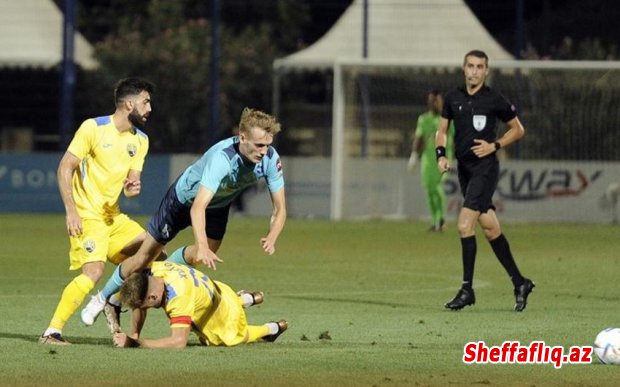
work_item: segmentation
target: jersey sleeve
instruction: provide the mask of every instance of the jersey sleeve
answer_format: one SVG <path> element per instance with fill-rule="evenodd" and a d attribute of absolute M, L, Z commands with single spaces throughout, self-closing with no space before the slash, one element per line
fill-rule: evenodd
<path fill-rule="evenodd" d="M 166 304 L 165 310 L 170 320 L 170 325 L 172 328 L 190 326 L 192 323 L 192 316 L 194 308 L 194 301 L 192 295 L 185 292 L 181 289 L 176 289 L 174 285 L 166 284 L 166 293 L 169 298 Z"/>
<path fill-rule="evenodd" d="M 200 182 L 200 184 L 214 193 L 217 192 L 221 182 L 225 176 L 229 174 L 231 169 L 229 160 L 223 152 L 217 152 L 206 161 Z"/>
<path fill-rule="evenodd" d="M 97 125 L 94 119 L 88 119 L 82 123 L 76 132 L 67 150 L 76 157 L 81 160 L 89 154 L 96 144 Z"/>
<path fill-rule="evenodd" d="M 449 93 L 445 95 L 444 102 L 441 114 L 442 117 L 449 120 L 452 120 L 454 116 L 453 113 L 451 105 L 452 100 L 451 95 L 451 93 Z"/>
<path fill-rule="evenodd" d="M 268 162 L 265 175 L 267 186 L 270 192 L 276 192 L 283 188 L 284 184 L 283 169 L 280 157 L 276 150 L 272 148 L 273 149 L 273 153 Z"/>
<path fill-rule="evenodd" d="M 503 96 L 499 95 L 496 103 L 497 107 L 497 115 L 503 122 L 507 122 L 513 119 L 517 116 L 517 112 L 516 107 L 512 104 Z"/>

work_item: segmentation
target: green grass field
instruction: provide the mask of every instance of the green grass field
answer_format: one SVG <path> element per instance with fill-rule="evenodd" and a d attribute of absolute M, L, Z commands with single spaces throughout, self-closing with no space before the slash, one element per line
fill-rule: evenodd
<path fill-rule="evenodd" d="M 479 235 L 475 285 L 477 304 L 460 312 L 445 311 L 442 304 L 454 295 L 461 281 L 460 244 L 452 223 L 444 234 L 427 234 L 425 224 L 409 222 L 340 222 L 289 220 L 272 258 L 263 254 L 258 243 L 267 226 L 268 219 L 230 218 L 228 234 L 218 255 L 225 260 L 211 276 L 238 289 L 264 290 L 265 303 L 247 310 L 248 322 L 257 324 L 286 317 L 291 328 L 274 343 L 262 343 L 232 348 L 201 347 L 193 335 L 187 350 L 114 349 L 102 318 L 92 328 L 82 326 L 76 313 L 66 326 L 63 334 L 75 345 L 62 348 L 38 345 L 37 339 L 47 325 L 63 288 L 74 275 L 68 271 L 67 242 L 62 215 L 5 215 L 0 215 L 0 280 L 0 385 L 250 385 L 254 386 L 325 385 L 356 386 L 440 385 L 600 385 L 617 383 L 620 367 L 599 365 L 596 360 L 590 365 L 566 365 L 556 370 L 552 364 L 465 365 L 462 361 L 464 344 L 482 339 L 489 346 L 517 340 L 526 345 L 533 341 L 543 341 L 550 346 L 591 345 L 598 331 L 609 326 L 620 326 L 618 284 L 620 240 L 618 227 L 603 225 L 523 224 L 503 226 L 522 271 L 538 284 L 524 313 L 513 313 L 512 285 L 484 239 Z M 150 338 L 169 334 L 169 329 L 163 312 L 153 311 L 143 335 Z M 188 229 L 170 244 L 170 250 L 191 241 L 191 233 Z"/>

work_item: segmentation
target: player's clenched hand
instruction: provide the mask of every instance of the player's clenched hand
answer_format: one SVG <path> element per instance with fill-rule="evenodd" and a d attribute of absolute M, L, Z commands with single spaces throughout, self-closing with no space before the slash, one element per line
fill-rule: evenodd
<path fill-rule="evenodd" d="M 202 249 L 198 248 L 196 258 L 198 262 L 202 262 L 204 264 L 209 268 L 216 270 L 216 262 L 223 262 L 214 252 L 209 249 Z"/>
<path fill-rule="evenodd" d="M 437 160 L 439 170 L 442 174 L 448 171 L 449 171 L 450 167 L 448 159 L 445 157 L 440 157 L 438 161 Z"/>
<path fill-rule="evenodd" d="M 141 190 L 141 181 L 139 180 L 133 180 L 126 178 L 123 182 L 124 193 L 126 197 L 133 197 L 139 195 L 139 194 Z"/>
<path fill-rule="evenodd" d="M 261 246 L 266 253 L 270 255 L 273 255 L 275 251 L 275 241 L 274 241 L 269 238 L 265 237 L 260 239 Z"/>
<path fill-rule="evenodd" d="M 481 158 L 491 154 L 495 152 L 496 151 L 494 143 L 490 143 L 484 140 L 478 139 L 473 140 L 477 144 L 470 148 L 474 153 L 477 157 Z"/>
<path fill-rule="evenodd" d="M 69 236 L 74 237 L 80 236 L 82 233 L 82 224 L 81 219 L 78 213 L 74 211 L 67 213 L 66 218 L 66 226 Z"/>
<path fill-rule="evenodd" d="M 128 344 L 129 340 L 128 336 L 126 334 L 122 333 L 115 333 L 113 336 L 113 342 L 115 347 L 119 347 L 121 348 L 130 346 Z"/>
<path fill-rule="evenodd" d="M 115 347 L 124 348 L 138 347 L 140 343 L 136 340 L 132 338 L 121 332 L 120 332 L 113 334 L 113 343 Z"/>

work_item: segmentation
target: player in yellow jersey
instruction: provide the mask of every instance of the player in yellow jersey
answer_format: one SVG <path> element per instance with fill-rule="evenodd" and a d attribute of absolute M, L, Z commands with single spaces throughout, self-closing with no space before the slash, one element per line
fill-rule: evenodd
<path fill-rule="evenodd" d="M 263 293 L 242 291 L 236 294 L 227 284 L 212 280 L 197 269 L 169 261 L 153 263 L 150 269 L 130 275 L 121 287 L 120 296 L 124 304 L 134 310 L 130 334 L 118 333 L 114 334 L 114 344 L 119 347 L 169 348 L 184 348 L 187 344 L 190 332 L 194 331 L 204 345 L 231 346 L 263 340 L 273 342 L 289 327 L 285 319 L 256 326 L 247 324 L 244 308 L 263 302 Z M 144 339 L 139 336 L 148 308 L 159 308 L 163 308 L 170 320 L 171 335 L 167 337 L 156 339 Z"/>
<path fill-rule="evenodd" d="M 60 193 L 66 212 L 66 226 L 70 242 L 70 270 L 81 270 L 81 274 L 77 276 L 66 286 L 48 327 L 40 338 L 40 343 L 66 345 L 70 343 L 62 337 L 62 330 L 67 321 L 104 273 L 104 264 L 108 260 L 116 264 L 135 253 L 145 237 L 144 228 L 121 212 L 119 205 L 119 197 L 122 191 L 127 198 L 138 196 L 141 189 L 140 176 L 149 145 L 148 136 L 139 129 L 144 126 L 151 112 L 151 96 L 154 87 L 150 82 L 137 78 L 127 78 L 117 82 L 114 92 L 116 108 L 112 115 L 88 119 L 79 127 L 59 164 L 57 174 Z"/>

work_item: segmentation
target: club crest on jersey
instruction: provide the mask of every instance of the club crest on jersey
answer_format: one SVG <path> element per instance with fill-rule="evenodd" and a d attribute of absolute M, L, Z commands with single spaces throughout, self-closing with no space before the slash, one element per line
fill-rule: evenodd
<path fill-rule="evenodd" d="M 487 117 L 484 115 L 474 115 L 473 118 L 473 124 L 474 128 L 478 131 L 482 131 L 485 128 L 486 124 Z"/>
<path fill-rule="evenodd" d="M 84 249 L 89 253 L 91 253 L 95 251 L 96 247 L 96 245 L 94 241 L 92 240 L 86 240 L 83 244 Z"/>
<path fill-rule="evenodd" d="M 135 156 L 137 151 L 137 147 L 133 144 L 128 144 L 127 147 L 127 151 L 130 157 L 134 157 Z"/>

